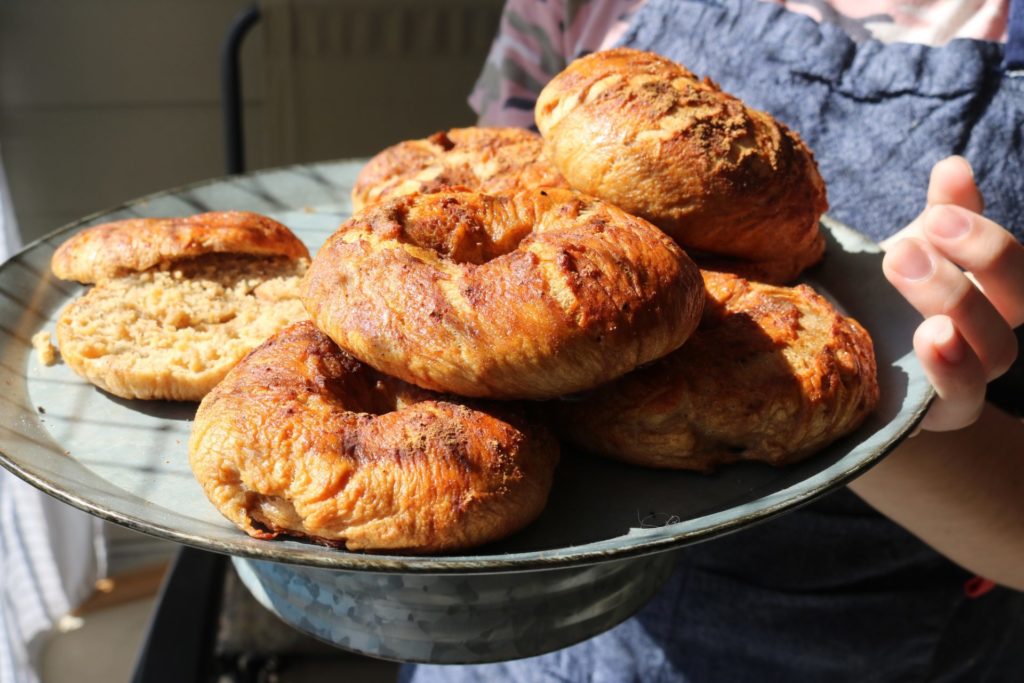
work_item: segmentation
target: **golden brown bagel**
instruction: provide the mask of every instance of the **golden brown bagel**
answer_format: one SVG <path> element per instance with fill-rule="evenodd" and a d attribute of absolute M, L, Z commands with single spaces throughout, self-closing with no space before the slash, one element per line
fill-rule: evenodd
<path fill-rule="evenodd" d="M 543 154 L 543 142 L 538 134 L 523 129 L 472 127 L 439 132 L 425 139 L 400 142 L 384 150 L 371 159 L 360 172 L 352 192 L 352 202 L 355 212 L 370 203 L 417 192 L 430 193 L 449 187 L 457 187 L 488 193 L 534 187 L 567 187 L 565 180 Z"/>
<path fill-rule="evenodd" d="M 232 211 L 228 212 L 212 212 L 181 218 L 142 218 L 125 220 L 91 227 L 77 234 L 62 244 L 52 256 L 51 267 L 57 278 L 92 283 L 132 272 L 141 272 L 163 263 L 211 253 L 228 253 L 286 257 L 290 259 L 309 258 L 308 250 L 287 227 L 267 217 L 249 212 Z"/>
<path fill-rule="evenodd" d="M 380 371 L 425 388 L 469 396 L 501 398 L 549 398 L 595 386 L 672 351 L 685 341 L 698 322 L 704 296 L 699 272 L 684 252 L 659 230 L 609 204 L 566 190 L 548 188 L 490 195 L 450 191 L 400 198 L 373 206 L 349 220 L 323 245 L 303 281 L 301 297 L 313 321 L 345 350 Z"/>
<path fill-rule="evenodd" d="M 58 275 L 96 284 L 85 295 L 69 304 L 61 313 L 56 328 L 60 352 L 69 367 L 95 385 L 122 398 L 199 400 L 246 354 L 276 331 L 307 316 L 298 296 L 298 284 L 309 262 L 307 249 L 284 225 L 255 213 L 208 213 L 186 219 L 140 219 L 92 227 L 66 241 L 55 253 L 52 266 Z"/>
<path fill-rule="evenodd" d="M 224 515 L 253 537 L 269 539 L 284 533 L 355 550 L 391 550 L 420 553 L 456 550 L 496 540 L 525 526 L 539 514 L 546 502 L 558 456 L 558 444 L 542 429 L 532 426 L 507 405 L 499 409 L 476 408 L 411 386 L 378 373 L 341 351 L 329 338 L 305 321 L 281 331 L 249 355 L 203 400 L 196 415 L 189 446 L 191 467 L 210 500 Z"/>
<path fill-rule="evenodd" d="M 789 288 L 751 282 L 733 275 L 703 271 L 709 297 L 700 327 L 682 348 L 659 361 L 578 398 L 557 404 L 557 432 L 587 450 L 643 466 L 704 470 L 737 460 L 761 460 L 777 466 L 796 462 L 857 427 L 874 408 L 879 397 L 872 340 L 856 320 L 840 315 L 827 301 L 805 285 Z"/>
<path fill-rule="evenodd" d="M 707 79 L 702 81 L 682 66 L 652 53 L 621 48 L 591 54 L 573 62 L 542 89 L 534 114 L 552 160 L 572 187 L 606 200 L 659 226 L 687 249 L 752 262 L 738 267 L 776 282 L 788 281 L 821 257 L 824 247 L 817 221 L 827 208 L 825 188 L 810 152 L 797 135 L 765 113 L 751 109 Z"/>

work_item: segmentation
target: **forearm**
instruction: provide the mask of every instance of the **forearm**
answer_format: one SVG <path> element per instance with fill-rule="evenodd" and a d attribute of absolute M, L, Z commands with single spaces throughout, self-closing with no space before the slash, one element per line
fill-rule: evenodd
<path fill-rule="evenodd" d="M 851 489 L 876 509 L 964 568 L 1004 585 L 1024 591 L 1024 423 L 987 404 L 979 420 L 969 427 L 954 432 L 924 432 L 905 441 L 883 461 L 850 485 Z"/>

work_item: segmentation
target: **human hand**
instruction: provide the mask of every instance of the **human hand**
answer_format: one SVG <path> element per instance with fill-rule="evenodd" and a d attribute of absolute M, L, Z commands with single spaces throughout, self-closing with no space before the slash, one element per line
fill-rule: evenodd
<path fill-rule="evenodd" d="M 921 425 L 924 430 L 939 431 L 959 429 L 973 423 L 983 409 L 986 384 L 1006 372 L 1018 354 L 1013 328 L 1024 323 L 1024 248 L 1006 229 L 982 216 L 983 202 L 968 162 L 961 157 L 950 157 L 937 163 L 931 173 L 925 210 L 903 230 L 884 242 L 883 272 L 889 281 L 925 319 L 914 333 L 914 350 L 938 396 Z"/>

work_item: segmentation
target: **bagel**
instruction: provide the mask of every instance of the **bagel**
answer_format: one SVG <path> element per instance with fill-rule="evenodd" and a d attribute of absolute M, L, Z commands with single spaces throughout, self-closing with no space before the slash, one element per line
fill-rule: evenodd
<path fill-rule="evenodd" d="M 422 390 L 378 373 L 345 353 L 307 321 L 286 328 L 251 353 L 199 404 L 189 444 L 190 464 L 213 506 L 248 534 L 259 539 L 290 535 L 354 550 L 387 550 L 422 553 L 456 550 L 492 541 L 518 530 L 538 516 L 546 502 L 558 457 L 558 443 L 542 428 L 532 425 L 508 406 L 486 409 Z"/>
<path fill-rule="evenodd" d="M 475 397 L 544 399 L 590 388 L 672 351 L 684 342 L 699 321 L 704 295 L 699 272 L 686 254 L 661 231 L 605 202 L 554 187 L 489 195 L 457 191 L 403 197 L 373 206 L 346 222 L 321 248 L 302 283 L 301 296 L 313 322 L 345 350 L 380 371 L 428 389 Z"/>
<path fill-rule="evenodd" d="M 239 359 L 283 326 L 307 317 L 298 295 L 298 284 L 308 265 L 308 251 L 286 227 L 261 215 L 232 212 L 203 214 L 186 219 L 141 219 L 96 226 L 73 237 L 55 252 L 52 268 L 58 275 L 96 284 L 84 295 L 66 306 L 57 320 L 56 334 L 61 355 L 70 368 L 96 386 L 123 398 L 199 401 Z"/>
<path fill-rule="evenodd" d="M 740 460 L 756 460 L 779 466 L 799 461 L 856 428 L 877 404 L 879 393 L 873 345 L 866 331 L 853 318 L 845 317 L 806 285 L 789 288 L 748 281 L 735 275 L 702 271 L 709 296 L 700 326 L 683 347 L 663 359 L 603 387 L 556 405 L 553 426 L 562 437 L 586 450 L 638 465 L 707 471 L 719 465 Z"/>
<path fill-rule="evenodd" d="M 543 142 L 538 134 L 523 129 L 471 127 L 439 132 L 425 139 L 400 142 L 378 153 L 364 166 L 356 180 L 352 193 L 353 208 L 356 212 L 368 204 L 416 192 L 431 193 L 449 187 L 458 187 L 488 193 L 532 187 L 567 187 L 566 182 L 543 154 Z"/>
<path fill-rule="evenodd" d="M 536 102 L 535 117 L 552 161 L 573 188 L 605 200 L 647 220 L 664 230 L 701 262 L 699 252 L 737 260 L 736 269 L 778 283 L 788 281 L 821 258 L 825 246 L 817 222 L 827 208 L 825 187 L 810 151 L 794 132 L 767 114 L 748 107 L 707 79 L 702 81 L 684 67 L 652 53 L 620 48 L 591 54 L 576 60 L 546 85 Z"/>
<path fill-rule="evenodd" d="M 308 251 L 301 241 L 284 225 L 267 217 L 248 211 L 211 212 L 178 218 L 139 218 L 108 223 L 87 228 L 63 243 L 55 252 L 51 260 L 51 270 L 59 278 L 88 284 L 130 273 L 144 271 L 159 265 L 192 257 L 215 253 L 245 254 L 259 256 L 279 256 L 293 260 L 310 258 Z"/>

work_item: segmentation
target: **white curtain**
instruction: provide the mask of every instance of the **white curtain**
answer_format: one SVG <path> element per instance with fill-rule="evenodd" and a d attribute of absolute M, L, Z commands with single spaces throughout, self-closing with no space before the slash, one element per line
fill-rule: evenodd
<path fill-rule="evenodd" d="M 21 247 L 13 207 L 10 199 L 6 175 L 2 161 L 2 152 L 0 152 L 0 241 L 0 263 L 5 261 Z"/>
<path fill-rule="evenodd" d="M 37 683 L 39 658 L 44 644 L 58 620 L 83 601 L 91 592 L 97 578 L 105 574 L 106 557 L 102 537 L 102 524 L 99 520 L 51 498 L 0 468 L 0 683 Z M 0 156 L 0 263 L 4 262 L 21 247 L 2 160 Z"/>

